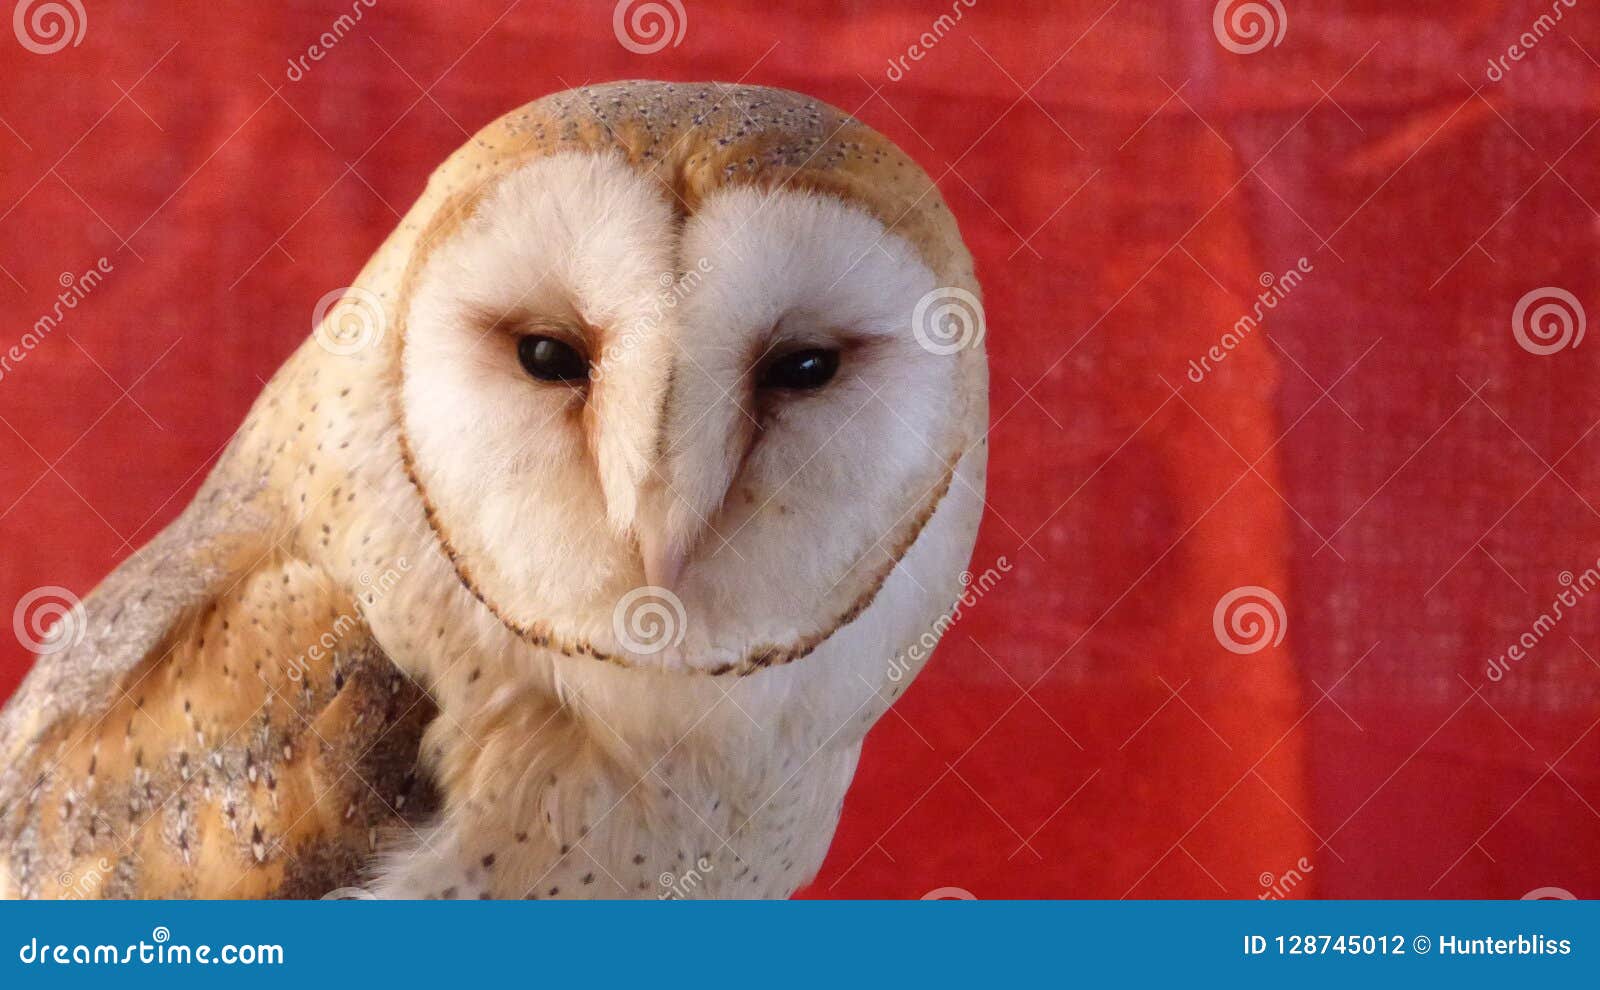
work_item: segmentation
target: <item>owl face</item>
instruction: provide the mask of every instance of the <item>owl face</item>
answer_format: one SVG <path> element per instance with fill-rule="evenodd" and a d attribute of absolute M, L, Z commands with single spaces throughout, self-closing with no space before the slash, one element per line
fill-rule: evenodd
<path fill-rule="evenodd" d="M 634 665 L 740 672 L 803 657 L 864 608 L 924 526 L 950 485 L 959 445 L 956 360 L 921 346 L 912 330 L 913 311 L 937 280 L 913 248 L 864 210 L 831 196 L 793 189 L 719 187 L 687 209 L 659 179 L 608 153 L 566 153 L 525 163 L 425 231 L 419 269 L 399 307 L 402 320 L 400 418 L 410 471 L 460 577 L 504 623 L 536 643 Z M 629 609 L 644 599 L 657 611 L 642 633 Z"/>

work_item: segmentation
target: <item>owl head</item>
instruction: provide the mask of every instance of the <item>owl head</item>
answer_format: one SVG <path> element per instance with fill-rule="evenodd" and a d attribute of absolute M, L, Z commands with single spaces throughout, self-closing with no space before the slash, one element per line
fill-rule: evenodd
<path fill-rule="evenodd" d="M 407 220 L 390 302 L 396 312 L 397 419 L 407 467 L 434 532 L 461 580 L 501 622 L 535 645 L 622 664 L 718 674 L 743 673 L 804 658 L 866 611 L 893 578 L 937 613 L 954 599 L 977 525 L 986 403 L 981 312 L 969 257 L 932 181 L 893 145 L 852 118 L 802 95 L 754 87 L 625 82 L 556 94 L 494 123 L 436 173 L 425 201 Z"/>

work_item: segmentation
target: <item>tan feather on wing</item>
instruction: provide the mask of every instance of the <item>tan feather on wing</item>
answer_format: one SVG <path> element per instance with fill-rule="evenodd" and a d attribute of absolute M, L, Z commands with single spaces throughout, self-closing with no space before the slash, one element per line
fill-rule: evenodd
<path fill-rule="evenodd" d="M 73 649 L 41 660 L 0 730 L 7 765 L 0 777 L 0 858 L 6 895 L 36 897 L 135 897 L 316 896 L 354 882 L 384 831 L 425 812 L 433 802 L 415 774 L 417 742 L 434 708 L 373 642 L 354 602 L 329 590 L 327 578 L 305 564 L 269 554 L 239 578 L 220 560 L 209 575 L 196 570 L 201 557 L 224 558 L 250 541 L 194 538 L 205 526 L 194 521 L 200 502 L 185 517 L 85 601 L 86 637 Z"/>

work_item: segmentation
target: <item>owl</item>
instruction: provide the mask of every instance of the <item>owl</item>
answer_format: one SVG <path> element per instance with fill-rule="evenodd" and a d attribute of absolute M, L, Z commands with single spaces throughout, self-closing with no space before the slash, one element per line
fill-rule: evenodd
<path fill-rule="evenodd" d="M 323 299 L 311 335 L 270 381 L 190 506 L 62 620 L 0 721 L 0 893 L 13 897 L 651 898 L 788 896 L 814 875 L 827 851 L 867 732 L 920 669 L 959 596 L 983 506 L 988 406 L 982 313 L 971 259 L 933 181 L 888 140 L 841 111 L 796 93 L 750 86 L 621 82 L 555 93 L 500 118 L 451 156 L 352 285 Z"/>

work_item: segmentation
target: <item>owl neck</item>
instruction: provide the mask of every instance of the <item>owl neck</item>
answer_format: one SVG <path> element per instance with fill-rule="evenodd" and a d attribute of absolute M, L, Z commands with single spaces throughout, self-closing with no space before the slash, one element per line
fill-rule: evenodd
<path fill-rule="evenodd" d="M 855 743 L 808 752 L 784 744 L 782 734 L 729 732 L 718 703 L 706 701 L 695 726 L 675 739 L 646 732 L 615 710 L 602 714 L 580 701 L 556 702 L 544 690 L 486 690 L 474 706 L 469 692 L 443 691 L 442 713 L 429 730 L 423 749 L 443 796 L 444 816 L 389 860 L 374 889 L 383 897 L 620 898 L 785 897 L 813 877 L 830 843 L 860 748 Z M 637 714 L 650 721 L 650 704 L 644 703 Z"/>

